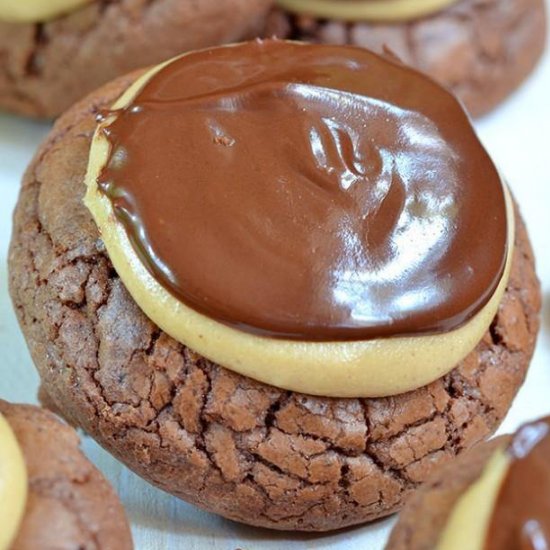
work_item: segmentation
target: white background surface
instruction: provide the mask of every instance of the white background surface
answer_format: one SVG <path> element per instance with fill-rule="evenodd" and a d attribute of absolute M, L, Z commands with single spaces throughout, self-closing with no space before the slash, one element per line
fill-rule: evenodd
<path fill-rule="evenodd" d="M 522 89 L 491 115 L 475 124 L 488 150 L 507 178 L 526 218 L 537 258 L 538 273 L 542 283 L 544 299 L 542 327 L 535 356 L 528 377 L 500 431 L 511 431 L 522 421 L 550 413 L 550 78 L 550 57 L 548 53 L 537 70 Z M 84 437 L 83 446 L 86 453 L 104 472 L 118 491 L 131 521 L 137 549 L 212 549 L 220 550 L 309 549 L 376 550 L 382 548 L 393 520 L 382 521 L 369 526 L 329 535 L 307 535 L 273 532 L 245 527 L 201 511 L 150 486 L 118 463 L 89 438 Z M 36 402 L 38 379 L 16 322 L 7 291 L 7 252 L 11 229 L 11 216 L 17 197 L 20 178 L 36 147 L 49 129 L 49 125 L 0 114 L 0 397 L 15 402 Z"/>

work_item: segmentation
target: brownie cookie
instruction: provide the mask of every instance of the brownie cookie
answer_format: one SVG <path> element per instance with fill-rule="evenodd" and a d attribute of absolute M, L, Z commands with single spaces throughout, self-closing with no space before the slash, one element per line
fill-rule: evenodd
<path fill-rule="evenodd" d="M 129 527 L 122 507 L 116 495 L 103 476 L 87 459 L 79 449 L 79 440 L 75 431 L 63 423 L 51 413 L 37 407 L 25 405 L 12 405 L 0 399 L 0 413 L 7 422 L 16 439 L 22 454 L 28 485 L 25 508 L 13 541 L 10 547 L 16 550 L 73 548 L 102 550 L 129 549 L 133 547 Z"/>
<path fill-rule="evenodd" d="M 114 270 L 94 220 L 83 203 L 88 156 L 98 113 L 104 113 L 141 73 L 110 83 L 71 109 L 55 125 L 25 175 L 17 208 L 9 259 L 11 297 L 46 393 L 71 423 L 82 427 L 108 450 L 151 483 L 205 509 L 245 523 L 280 529 L 328 530 L 364 522 L 390 514 L 400 507 L 405 496 L 422 483 L 437 464 L 445 463 L 494 431 L 504 416 L 527 371 L 539 325 L 540 293 L 530 244 L 521 218 L 516 214 L 516 234 L 510 277 L 495 320 L 477 347 L 447 375 L 419 389 L 392 397 L 354 399 L 315 397 L 272 387 L 225 369 L 169 337 L 144 315 Z"/>
<path fill-rule="evenodd" d="M 425 484 L 408 499 L 403 509 L 400 513 L 398 522 L 392 532 L 386 547 L 389 550 L 435 549 L 440 535 L 444 528 L 453 508 L 463 494 L 480 476 L 488 461 L 496 450 L 509 440 L 509 436 L 502 436 L 479 444 L 459 457 L 454 461 L 439 468 L 428 480 Z"/>
<path fill-rule="evenodd" d="M 265 35 L 335 44 L 347 43 L 380 51 L 387 47 L 405 62 L 425 72 L 452 90 L 463 102 L 473 116 L 480 116 L 491 110 L 517 88 L 533 69 L 544 48 L 546 37 L 546 20 L 544 0 L 460 0 L 436 13 L 407 21 L 390 22 L 342 21 L 317 18 L 303 14 L 292 14 L 279 8 L 274 9 L 268 19 Z"/>
<path fill-rule="evenodd" d="M 468 548 L 491 550 L 511 550 L 527 548 L 546 548 L 550 539 L 550 461 L 550 418 L 546 417 L 523 425 L 515 434 L 503 436 L 477 446 L 451 464 L 441 468 L 430 479 L 407 503 L 393 531 L 387 546 L 387 550 L 406 550 Z"/>
<path fill-rule="evenodd" d="M 149 65 L 191 49 L 241 40 L 257 33 L 263 23 L 270 0 L 227 0 L 223 2 L 208 0 L 185 2 L 178 0 L 92 0 L 64 15 L 42 22 L 17 23 L 0 21 L 0 109 L 35 117 L 55 117 L 76 101 L 100 85 L 135 68 Z"/>

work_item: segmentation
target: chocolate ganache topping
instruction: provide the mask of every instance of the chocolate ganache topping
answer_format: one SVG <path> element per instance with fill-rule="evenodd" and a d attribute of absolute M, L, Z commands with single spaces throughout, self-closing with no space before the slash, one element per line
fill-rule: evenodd
<path fill-rule="evenodd" d="M 499 492 L 487 534 L 485 546 L 485 550 L 545 550 L 550 548 L 550 417 L 545 418 L 525 425 L 515 434 L 507 452 L 511 462 Z"/>
<path fill-rule="evenodd" d="M 122 224 L 141 259 L 156 280 L 187 306 L 229 326 L 263 336 L 310 341 L 356 340 L 451 331 L 469 320 L 490 300 L 503 273 L 507 252 L 507 216 L 504 190 L 498 172 L 478 140 L 467 117 L 457 100 L 433 81 L 399 63 L 355 47 L 315 45 L 269 40 L 199 51 L 174 60 L 154 75 L 125 109 L 113 111 L 114 121 L 101 130 L 110 144 L 109 158 L 99 177 L 98 188 L 111 200 L 116 217 Z"/>

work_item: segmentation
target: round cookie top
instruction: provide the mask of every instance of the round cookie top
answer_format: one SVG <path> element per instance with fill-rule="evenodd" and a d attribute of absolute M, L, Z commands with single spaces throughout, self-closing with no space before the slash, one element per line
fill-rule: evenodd
<path fill-rule="evenodd" d="M 89 153 L 85 202 L 98 227 L 110 259 L 125 286 L 145 314 L 170 336 L 216 363 L 270 385 L 314 395 L 358 397 L 395 395 L 423 386 L 446 374 L 474 349 L 494 320 L 510 274 L 515 229 L 511 198 L 456 99 L 426 77 L 398 63 L 354 47 L 315 46 L 289 42 L 259 41 L 186 54 L 150 69 L 131 84 L 110 108 L 101 113 Z M 446 291 L 456 275 L 462 277 L 461 293 L 477 287 L 480 293 L 472 304 Z M 390 307 L 384 292 L 394 293 L 402 308 Z M 442 259 L 453 246 L 461 258 Z M 424 309 L 422 293 L 437 300 Z M 425 277 L 431 259 L 441 266 Z M 453 313 L 452 303 L 465 309 Z"/>
<path fill-rule="evenodd" d="M 507 255 L 507 227 L 504 191 L 498 172 L 481 145 L 460 105 L 449 93 L 411 69 L 358 48 L 304 45 L 277 41 L 260 41 L 186 55 L 160 69 L 103 131 L 110 144 L 109 158 L 98 179 L 98 188 L 111 200 L 115 213 L 150 272 L 171 293 L 194 310 L 237 329 L 271 337 L 311 341 L 360 340 L 391 336 L 449 332 L 467 322 L 487 304 L 501 280 Z"/>

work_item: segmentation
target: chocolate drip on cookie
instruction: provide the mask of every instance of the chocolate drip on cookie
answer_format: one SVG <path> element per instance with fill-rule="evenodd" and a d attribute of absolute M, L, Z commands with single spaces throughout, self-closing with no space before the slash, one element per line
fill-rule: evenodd
<path fill-rule="evenodd" d="M 506 452 L 511 461 L 499 492 L 486 537 L 485 550 L 542 550 L 550 547 L 550 416 L 523 426 L 514 436 Z"/>
<path fill-rule="evenodd" d="M 429 79 L 400 64 L 354 47 L 315 46 L 279 41 L 256 42 L 192 53 L 171 62 L 154 75 L 126 108 L 115 113 L 113 122 L 102 130 L 110 145 L 109 159 L 98 180 L 98 188 L 111 200 L 115 213 L 145 265 L 160 284 L 190 308 L 241 330 L 270 337 L 313 341 L 360 340 L 392 336 L 447 332 L 464 324 L 487 304 L 501 280 L 507 256 L 507 218 L 504 191 L 498 172 L 478 140 L 457 99 Z"/>

